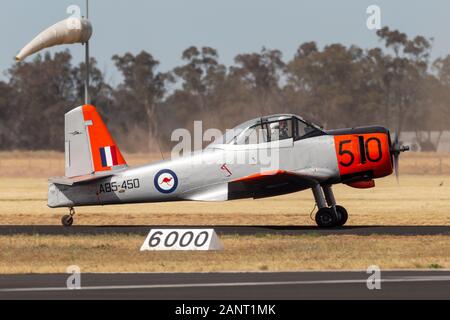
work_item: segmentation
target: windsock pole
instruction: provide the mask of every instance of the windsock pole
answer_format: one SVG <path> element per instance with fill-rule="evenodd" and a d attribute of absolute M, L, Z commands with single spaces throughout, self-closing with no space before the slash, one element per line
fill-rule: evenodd
<path fill-rule="evenodd" d="M 91 104 L 90 103 L 89 91 L 90 77 L 90 70 L 89 43 L 89 39 L 85 44 L 85 65 L 86 69 L 85 84 L 85 105 Z M 86 19 L 89 19 L 89 0 L 86 0 Z"/>

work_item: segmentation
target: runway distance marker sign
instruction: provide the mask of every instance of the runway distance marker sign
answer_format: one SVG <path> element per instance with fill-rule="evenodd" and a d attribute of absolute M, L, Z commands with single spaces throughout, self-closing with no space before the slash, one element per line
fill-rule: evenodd
<path fill-rule="evenodd" d="M 140 251 L 166 251 L 170 250 L 177 251 L 189 251 L 198 250 L 202 251 L 215 250 L 223 250 L 223 246 L 220 241 L 214 229 L 151 229 L 146 239 L 142 245 Z"/>

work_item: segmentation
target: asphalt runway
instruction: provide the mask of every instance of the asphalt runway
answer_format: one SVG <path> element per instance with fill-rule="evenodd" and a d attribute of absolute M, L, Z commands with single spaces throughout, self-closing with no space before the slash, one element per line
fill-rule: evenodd
<path fill-rule="evenodd" d="M 362 235 L 366 236 L 375 235 L 450 235 L 450 226 L 352 226 L 322 229 L 314 226 L 210 226 L 126 226 L 74 226 L 67 228 L 55 225 L 50 226 L 40 225 L 26 225 L 20 226 L 8 225 L 0 226 L 0 235 L 13 235 L 20 234 L 31 235 L 35 234 L 44 235 L 79 235 L 126 234 L 147 235 L 150 229 L 159 228 L 174 228 L 178 229 L 187 228 L 214 228 L 218 235 L 250 235 L 267 234 L 290 235 L 304 235 L 308 234 L 327 235 Z"/>
<path fill-rule="evenodd" d="M 0 300 L 17 299 L 122 299 L 177 300 L 222 300 L 226 299 L 245 300 L 273 300 L 282 299 L 286 300 L 309 299 L 443 299 L 450 300 L 450 270 L 441 271 L 381 271 L 381 289 L 368 290 L 367 280 L 370 275 L 362 271 L 327 272 L 235 273 L 139 273 L 107 274 L 80 274 L 81 289 L 67 289 L 66 282 L 69 274 L 0 275 Z"/>

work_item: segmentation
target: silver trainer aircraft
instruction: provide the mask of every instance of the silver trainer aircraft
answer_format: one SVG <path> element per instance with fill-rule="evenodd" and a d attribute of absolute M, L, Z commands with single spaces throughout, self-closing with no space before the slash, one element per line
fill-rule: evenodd
<path fill-rule="evenodd" d="M 62 217 L 62 224 L 67 227 L 73 225 L 74 207 L 135 203 L 178 201 L 223 201 L 246 198 L 260 198 L 280 195 L 308 189 L 312 190 L 318 209 L 315 218 L 317 225 L 321 227 L 344 226 L 349 215 L 344 207 L 337 205 L 332 190 L 332 184 L 343 183 L 356 188 L 374 188 L 374 179 L 390 175 L 394 169 L 397 173 L 399 153 L 410 149 L 398 143 L 398 137 L 392 144 L 389 129 L 375 126 L 325 131 L 320 127 L 293 114 L 282 114 L 262 117 L 245 122 L 215 141 L 200 152 L 170 160 L 132 168 L 128 166 L 119 149 L 94 106 L 86 105 L 74 109 L 65 115 L 65 177 L 49 179 L 48 206 L 52 208 L 68 207 L 71 213 Z"/>

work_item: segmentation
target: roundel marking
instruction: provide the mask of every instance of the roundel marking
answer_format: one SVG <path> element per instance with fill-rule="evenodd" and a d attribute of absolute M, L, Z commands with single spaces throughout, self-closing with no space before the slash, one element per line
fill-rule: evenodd
<path fill-rule="evenodd" d="M 154 185 L 157 190 L 162 193 L 167 194 L 171 193 L 175 191 L 178 185 L 178 178 L 174 171 L 167 169 L 165 169 L 160 171 L 155 175 L 154 180 Z"/>

